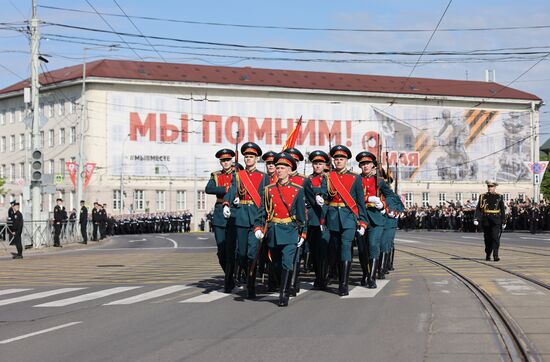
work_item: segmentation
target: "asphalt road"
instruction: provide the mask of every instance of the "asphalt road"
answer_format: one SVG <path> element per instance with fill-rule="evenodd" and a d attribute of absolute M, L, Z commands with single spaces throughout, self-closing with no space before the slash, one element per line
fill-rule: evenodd
<path fill-rule="evenodd" d="M 215 255 L 215 243 L 210 233 L 120 236 L 102 245 L 37 254 L 28 253 L 23 261 L 15 261 L 4 257 L 0 258 L 0 354 L 2 361 L 209 361 L 217 360 L 284 361 L 335 361 L 506 360 L 505 350 L 486 314 L 469 290 L 435 266 L 409 256 L 398 254 L 395 271 L 373 291 L 358 286 L 359 266 L 355 263 L 352 275 L 350 298 L 341 298 L 336 293 L 337 284 L 333 284 L 331 292 L 311 291 L 309 278 L 305 278 L 303 292 L 291 301 L 288 308 L 276 307 L 276 296 L 261 292 L 259 300 L 244 300 L 244 290 L 236 290 L 231 295 L 220 293 L 222 274 Z M 411 244 L 419 242 L 432 246 L 462 248 L 470 253 L 483 252 L 482 234 L 399 232 L 397 238 Z M 506 234 L 503 238 L 503 246 L 550 249 L 550 235 Z"/>

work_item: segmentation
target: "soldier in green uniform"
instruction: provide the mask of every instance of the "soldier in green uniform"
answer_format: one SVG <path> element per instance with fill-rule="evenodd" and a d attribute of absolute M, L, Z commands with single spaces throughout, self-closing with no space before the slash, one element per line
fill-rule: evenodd
<path fill-rule="evenodd" d="M 492 253 L 495 262 L 500 260 L 499 256 L 500 236 L 504 227 L 505 207 L 502 195 L 496 193 L 496 187 L 499 184 L 494 181 L 486 181 L 488 192 L 480 195 L 478 204 L 476 208 L 475 215 L 474 225 L 479 225 L 480 221 L 483 228 L 485 247 L 486 260 L 489 261 Z"/>
<path fill-rule="evenodd" d="M 279 299 L 279 306 L 283 307 L 287 306 L 290 295 L 292 270 L 295 266 L 296 251 L 304 242 L 306 235 L 305 224 L 306 216 L 304 191 L 302 187 L 289 181 L 290 172 L 296 170 L 296 161 L 291 155 L 284 153 L 276 155 L 275 162 L 278 181 L 265 187 L 260 208 L 255 223 L 255 230 L 254 234 L 258 240 L 262 240 L 267 234 L 268 245 L 270 249 L 274 265 L 281 271 L 281 283 Z"/>
<path fill-rule="evenodd" d="M 361 177 L 346 168 L 347 162 L 352 156 L 351 151 L 346 146 L 336 145 L 330 151 L 330 155 L 333 159 L 335 169 L 327 175 L 327 197 L 328 205 L 326 223 L 330 232 L 329 249 L 329 265 L 333 265 L 335 260 L 339 260 L 339 286 L 338 295 L 343 296 L 350 294 L 348 288 L 352 257 L 352 244 L 356 232 L 363 236 L 367 227 L 367 219 Z"/>
<path fill-rule="evenodd" d="M 230 149 L 225 148 L 218 151 L 215 156 L 219 161 L 222 169 L 211 173 L 211 177 L 205 188 L 205 193 L 208 194 L 216 195 L 216 201 L 212 218 L 212 222 L 214 230 L 214 234 L 217 246 L 217 254 L 219 263 L 225 274 L 227 263 L 226 236 L 226 228 L 228 221 L 223 215 L 223 207 L 224 197 L 230 187 L 233 174 L 232 167 L 233 159 L 235 152 Z"/>
<path fill-rule="evenodd" d="M 241 152 L 244 157 L 245 169 L 237 172 L 233 175 L 230 187 L 224 198 L 223 215 L 228 218 L 234 215 L 237 235 L 237 251 L 239 263 L 243 269 L 248 270 L 248 276 L 247 285 L 248 297 L 252 299 L 256 297 L 255 281 L 256 277 L 256 267 L 254 262 L 258 246 L 258 242 L 254 236 L 253 229 L 265 187 L 269 184 L 269 177 L 263 172 L 256 169 L 257 160 L 262 154 L 261 148 L 256 144 L 252 142 L 245 142 L 241 148 Z"/>
<path fill-rule="evenodd" d="M 303 184 L 306 201 L 308 227 L 306 243 L 310 246 L 313 269 L 315 273 L 314 289 L 325 290 L 328 282 L 328 247 L 330 234 L 325 224 L 325 219 L 328 206 L 324 202 L 327 192 L 327 180 L 324 171 L 326 166 L 329 162 L 329 156 L 323 150 L 314 150 L 309 155 L 309 159 L 312 164 L 313 169 L 313 173 L 307 177 Z"/>

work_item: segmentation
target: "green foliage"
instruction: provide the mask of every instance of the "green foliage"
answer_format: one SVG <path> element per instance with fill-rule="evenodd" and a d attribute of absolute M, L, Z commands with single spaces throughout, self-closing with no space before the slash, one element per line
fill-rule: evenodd
<path fill-rule="evenodd" d="M 541 188 L 540 190 L 543 195 L 545 199 L 550 199 L 550 173 L 546 171 L 543 177 L 543 179 L 541 184 Z M 543 161 L 550 161 L 550 156 L 546 155 L 545 153 L 541 152 L 540 155 L 540 160 Z"/>
<path fill-rule="evenodd" d="M 0 179 L 0 195 L 5 195 L 7 192 L 8 191 L 4 189 L 5 181 L 5 179 L 1 178 Z"/>

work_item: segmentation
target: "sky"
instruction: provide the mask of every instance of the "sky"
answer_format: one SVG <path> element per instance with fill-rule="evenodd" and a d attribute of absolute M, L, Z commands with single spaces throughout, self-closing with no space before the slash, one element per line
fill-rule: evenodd
<path fill-rule="evenodd" d="M 90 60 L 103 58 L 271 68 L 455 79 L 484 80 L 485 69 L 496 70 L 496 82 L 534 94 L 546 101 L 550 98 L 550 26 L 550 2 L 546 0 L 495 1 L 446 0 L 400 1 L 387 0 L 351 1 L 306 0 L 252 1 L 181 1 L 169 0 L 147 1 L 113 0 L 37 0 L 41 34 L 40 52 L 50 61 L 41 68 L 45 71 L 82 63 L 84 48 L 97 48 L 86 51 Z M 0 89 L 30 76 L 29 40 L 22 29 L 31 14 L 31 0 L 0 0 Z M 543 107 L 541 111 L 541 144 L 550 137 L 550 109 Z M 210 45 L 191 43 L 196 41 L 236 45 L 259 46 L 268 48 L 238 49 L 229 45 Z M 140 37 L 75 29 L 73 26 L 146 36 Z M 278 52 L 275 48 L 321 50 L 321 52 Z M 438 50 L 460 54 L 456 55 L 432 54 Z M 349 52 L 382 52 L 386 54 L 349 54 Z M 162 20 L 149 20 L 135 17 L 154 17 Z M 245 25 L 241 26 L 215 25 L 211 23 Z M 111 51 L 107 47 L 115 44 L 119 46 Z M 73 12 L 50 7 L 78 10 Z M 330 31 L 325 29 L 342 29 L 347 31 Z M 121 15 L 99 15 L 95 12 Z M 510 26 L 515 29 L 493 29 Z M 152 39 L 151 36 L 173 39 Z M 481 28 L 493 30 L 464 30 Z M 308 28 L 302 30 L 280 28 Z"/>

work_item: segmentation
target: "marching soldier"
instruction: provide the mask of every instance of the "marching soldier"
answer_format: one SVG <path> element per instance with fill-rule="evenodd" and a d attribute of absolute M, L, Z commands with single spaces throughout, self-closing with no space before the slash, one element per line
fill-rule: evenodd
<path fill-rule="evenodd" d="M 356 232 L 363 236 L 367 227 L 367 222 L 363 188 L 360 176 L 347 170 L 346 166 L 348 161 L 352 156 L 351 151 L 346 146 L 336 145 L 330 151 L 330 155 L 333 159 L 335 168 L 327 177 L 327 190 L 328 206 L 326 223 L 330 232 L 329 247 L 329 265 L 333 265 L 339 257 L 339 296 L 349 295 L 348 285 L 352 258 L 352 243 Z"/>
<path fill-rule="evenodd" d="M 94 202 L 92 212 L 92 221 L 93 225 L 92 240 L 94 241 L 98 241 L 98 235 L 100 218 L 99 213 L 99 204 L 96 202 Z"/>
<path fill-rule="evenodd" d="M 379 271 L 378 276 L 379 279 L 384 279 L 385 277 L 380 267 L 384 265 L 387 257 L 386 253 L 381 251 L 381 240 L 386 221 L 386 205 L 378 195 L 382 195 L 386 199 L 392 197 L 393 193 L 389 187 L 384 181 L 381 175 L 377 175 L 377 161 L 375 156 L 371 152 L 363 151 L 356 156 L 356 160 L 361 168 L 361 177 L 364 200 L 363 204 L 366 206 L 367 220 L 369 227 L 365 236 L 358 239 L 358 247 L 360 261 L 363 273 L 361 280 L 361 285 L 365 285 L 369 288 L 376 288 L 376 272 Z"/>
<path fill-rule="evenodd" d="M 307 221 L 308 223 L 306 244 L 309 244 L 315 277 L 314 286 L 315 289 L 325 290 L 327 285 L 328 277 L 328 256 L 327 254 L 330 234 L 325 225 L 325 218 L 327 210 L 327 205 L 323 202 L 327 192 L 326 176 L 324 172 L 326 166 L 329 162 L 329 156 L 324 152 L 320 150 L 315 150 L 309 154 L 309 160 L 312 164 L 313 172 L 304 182 L 303 187 L 308 207 L 307 210 Z"/>
<path fill-rule="evenodd" d="M 13 254 L 13 259 L 22 259 L 23 257 L 22 253 L 23 253 L 22 239 L 21 238 L 23 230 L 23 225 L 24 223 L 22 214 L 19 210 L 20 203 L 14 202 L 12 207 L 13 211 L 12 221 L 13 219 L 12 229 L 13 239 L 12 243 L 16 245 L 17 254 Z"/>
<path fill-rule="evenodd" d="M 278 154 L 273 151 L 269 151 L 265 153 L 264 153 L 261 159 L 265 162 L 266 172 L 269 177 L 269 184 L 274 183 L 277 181 L 276 169 L 274 161 L 274 157 Z"/>
<path fill-rule="evenodd" d="M 205 190 L 206 194 L 211 194 L 216 195 L 216 201 L 213 214 L 212 221 L 214 228 L 214 234 L 217 246 L 217 254 L 219 263 L 224 272 L 227 276 L 226 268 L 228 264 L 227 258 L 226 241 L 226 234 L 228 230 L 226 228 L 228 221 L 223 215 L 223 207 L 224 197 L 231 185 L 231 180 L 233 175 L 232 168 L 233 157 L 235 156 L 235 151 L 225 148 L 218 151 L 215 156 L 218 159 L 222 169 L 211 173 L 211 177 L 206 186 Z M 233 289 L 233 285 L 226 285 L 229 292 Z M 231 274 L 234 272 L 231 269 Z"/>
<path fill-rule="evenodd" d="M 60 243 L 60 235 L 62 227 L 62 223 L 67 219 L 67 214 L 64 206 L 63 205 L 63 201 L 60 197 L 56 201 L 56 205 L 54 208 L 54 242 L 53 247 L 63 247 Z"/>
<path fill-rule="evenodd" d="M 263 195 L 264 189 L 269 183 L 269 177 L 263 172 L 256 169 L 257 160 L 262 154 L 261 148 L 256 144 L 252 142 L 247 142 L 242 145 L 241 152 L 244 157 L 245 169 L 237 172 L 233 175 L 230 188 L 224 198 L 224 206 L 223 211 L 224 217 L 228 218 L 233 214 L 235 218 L 235 222 L 237 234 L 237 251 L 239 263 L 243 269 L 248 270 L 247 290 L 249 298 L 256 298 L 255 286 L 256 272 L 254 262 L 258 246 L 258 242 L 254 236 L 253 227 Z"/>
<path fill-rule="evenodd" d="M 296 265 L 293 269 L 292 282 L 291 295 L 294 296 L 300 291 L 300 277 L 299 279 L 300 272 L 300 262 L 304 257 L 304 269 L 307 273 L 309 262 L 309 246 L 306 242 L 305 244 L 297 249 L 295 261 Z M 296 162 L 296 167 L 289 176 L 289 180 L 293 183 L 302 186 L 306 178 L 304 175 L 298 173 L 299 162 L 303 161 L 304 157 L 302 153 L 297 148 L 291 147 L 293 148 L 288 148 L 283 151 L 284 153 L 288 154 L 294 158 Z"/>
<path fill-rule="evenodd" d="M 83 239 L 82 244 L 87 244 L 87 239 L 88 241 L 87 234 L 88 213 L 88 209 L 85 205 L 85 201 L 81 199 L 80 204 L 81 208 L 80 210 L 79 221 L 81 234 Z"/>
<path fill-rule="evenodd" d="M 394 269 L 393 265 L 395 253 L 394 242 L 398 221 L 398 217 L 405 209 L 400 197 L 396 193 L 392 191 L 390 186 L 391 197 L 386 197 L 385 200 L 388 211 L 386 215 L 387 217 L 381 240 L 381 251 L 386 254 L 385 262 L 383 266 L 382 265 L 383 274 L 387 274 Z M 385 172 L 382 172 L 385 179 L 389 187 L 393 181 L 392 177 Z"/>
<path fill-rule="evenodd" d="M 306 219 L 305 208 L 305 198 L 303 188 L 289 181 L 289 175 L 291 171 L 295 171 L 297 166 L 294 158 L 288 154 L 282 153 L 276 156 L 275 161 L 278 179 L 276 183 L 268 185 L 263 192 L 262 202 L 255 223 L 255 236 L 258 240 L 262 240 L 266 234 L 274 265 L 281 270 L 281 284 L 278 305 L 285 308 L 288 304 L 290 294 L 292 269 L 295 265 L 296 251 L 303 243 L 306 236 L 305 223 Z"/>
<path fill-rule="evenodd" d="M 476 208 L 474 224 L 478 226 L 480 221 L 483 229 L 485 246 L 486 260 L 489 261 L 492 253 L 495 262 L 500 260 L 498 252 L 499 250 L 501 233 L 504 228 L 505 207 L 502 195 L 496 193 L 496 187 L 499 184 L 494 181 L 486 181 L 488 192 L 480 195 L 479 201 Z"/>

